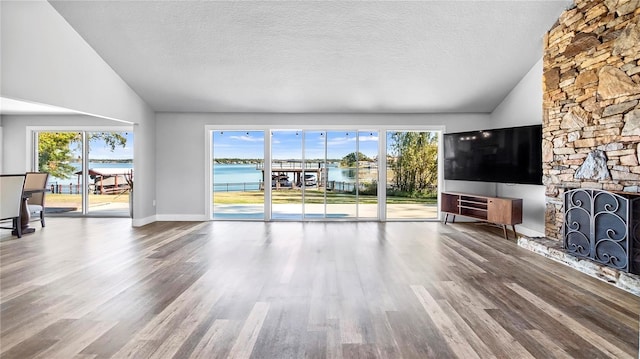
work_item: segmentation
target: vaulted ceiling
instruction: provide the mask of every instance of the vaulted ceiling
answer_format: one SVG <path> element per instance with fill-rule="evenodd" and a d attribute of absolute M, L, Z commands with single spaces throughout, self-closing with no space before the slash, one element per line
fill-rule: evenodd
<path fill-rule="evenodd" d="M 572 1 L 562 0 L 536 1 L 504 1 L 318 2 L 296 1 L 271 2 L 219 1 L 56 1 L 50 0 L 51 4 L 120 76 L 156 111 L 203 112 L 393 112 L 401 113 L 491 112 L 526 73 L 542 57 L 542 37 Z"/>

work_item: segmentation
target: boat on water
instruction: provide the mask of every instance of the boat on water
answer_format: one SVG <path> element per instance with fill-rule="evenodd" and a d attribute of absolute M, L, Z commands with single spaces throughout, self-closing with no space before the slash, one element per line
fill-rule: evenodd
<path fill-rule="evenodd" d="M 276 174 L 272 175 L 272 188 L 291 188 L 292 184 L 288 176 L 282 173 L 278 173 L 280 174 Z"/>
<path fill-rule="evenodd" d="M 313 174 L 305 174 L 305 186 L 309 187 L 316 186 L 317 186 L 317 179 L 315 175 Z"/>

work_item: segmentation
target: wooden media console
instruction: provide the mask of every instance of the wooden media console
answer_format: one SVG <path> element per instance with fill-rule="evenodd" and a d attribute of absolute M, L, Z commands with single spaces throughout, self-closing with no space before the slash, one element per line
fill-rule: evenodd
<path fill-rule="evenodd" d="M 449 214 L 453 215 L 452 224 L 455 220 L 455 216 L 459 215 L 472 218 L 491 223 L 497 224 L 502 226 L 505 239 L 508 239 L 506 226 L 510 225 L 517 239 L 517 234 L 514 225 L 522 223 L 522 199 L 499 197 L 494 197 L 471 194 L 451 192 L 441 192 L 441 211 L 445 213 L 445 217 L 444 224 L 447 224 Z"/>

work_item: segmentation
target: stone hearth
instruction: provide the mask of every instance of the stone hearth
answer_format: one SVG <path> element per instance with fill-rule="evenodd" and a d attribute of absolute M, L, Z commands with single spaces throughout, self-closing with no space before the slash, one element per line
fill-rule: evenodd
<path fill-rule="evenodd" d="M 620 271 L 600 264 L 587 259 L 578 258 L 566 253 L 562 247 L 562 242 L 542 237 L 525 237 L 523 236 L 518 239 L 519 246 L 564 264 L 579 271 L 609 283 L 615 286 L 638 296 L 640 296 L 640 276 Z"/>

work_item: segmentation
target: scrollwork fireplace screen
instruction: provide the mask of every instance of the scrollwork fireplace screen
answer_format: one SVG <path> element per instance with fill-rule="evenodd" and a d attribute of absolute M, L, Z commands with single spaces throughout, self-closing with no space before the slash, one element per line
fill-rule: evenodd
<path fill-rule="evenodd" d="M 565 192 L 564 197 L 564 212 L 563 241 L 564 249 L 569 253 L 578 257 L 584 257 L 617 269 L 638 274 L 640 270 L 640 240 L 638 220 L 640 220 L 640 196 L 624 196 L 607 191 L 591 189 L 576 189 Z"/>

